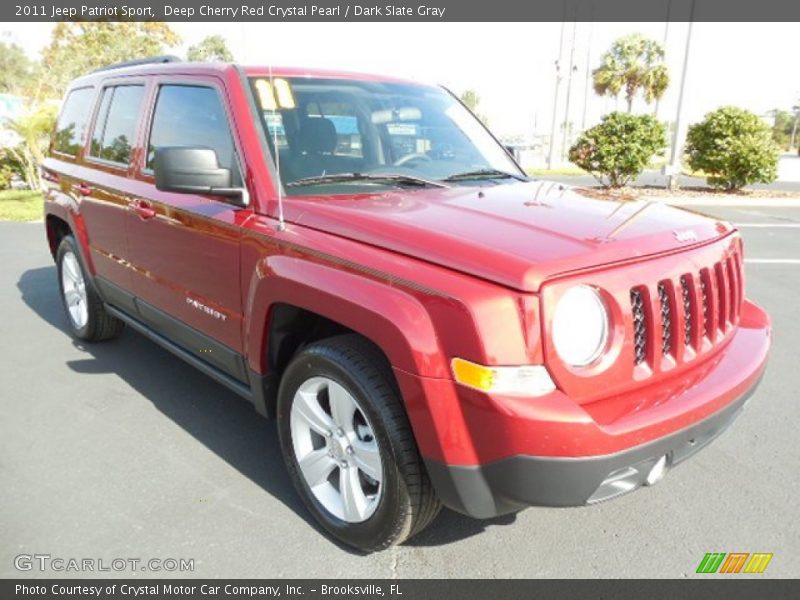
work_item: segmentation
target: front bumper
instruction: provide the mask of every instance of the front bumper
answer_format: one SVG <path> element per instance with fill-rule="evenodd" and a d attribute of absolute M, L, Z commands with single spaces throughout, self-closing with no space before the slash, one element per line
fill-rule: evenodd
<path fill-rule="evenodd" d="M 765 369 L 770 342 L 769 317 L 758 307 L 746 301 L 738 328 L 724 347 L 686 371 L 672 377 L 660 378 L 648 387 L 580 406 L 558 391 L 539 399 L 526 401 L 477 395 L 468 391 L 459 394 L 458 400 L 448 400 L 444 382 L 423 382 L 442 394 L 433 395 L 430 390 L 423 396 L 437 400 L 424 405 L 440 411 L 443 417 L 431 419 L 430 434 L 420 427 L 423 402 L 411 401 L 409 412 L 431 480 L 445 506 L 478 518 L 488 518 L 530 506 L 578 506 L 606 500 L 644 485 L 651 469 L 662 456 L 671 467 L 691 456 L 729 427 L 756 388 Z"/>
<path fill-rule="evenodd" d="M 732 424 L 758 385 L 760 379 L 746 393 L 719 412 L 693 426 L 646 444 L 612 454 L 575 458 L 522 456 L 515 456 L 482 466 L 451 466 L 432 460 L 425 460 L 428 472 L 443 503 L 450 508 L 477 518 L 488 518 L 517 511 L 527 506 L 580 506 L 610 499 L 645 485 L 647 475 L 660 458 L 666 456 L 667 464 L 673 466 L 688 458 L 712 441 Z"/>

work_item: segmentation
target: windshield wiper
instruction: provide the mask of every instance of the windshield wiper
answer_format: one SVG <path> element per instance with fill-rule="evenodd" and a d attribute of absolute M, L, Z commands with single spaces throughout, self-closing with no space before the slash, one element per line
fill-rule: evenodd
<path fill-rule="evenodd" d="M 342 173 L 327 175 L 315 176 L 303 178 L 287 183 L 285 187 L 291 187 L 321 185 L 335 183 L 357 182 L 364 181 L 402 186 L 430 186 L 444 188 L 449 187 L 445 183 L 405 174 L 378 174 L 354 173 Z"/>
<path fill-rule="evenodd" d="M 443 179 L 442 181 L 451 182 L 486 179 L 505 179 L 512 178 L 521 181 L 527 181 L 527 178 L 520 175 L 494 169 L 489 169 L 487 168 L 459 173 L 451 175 Z"/>

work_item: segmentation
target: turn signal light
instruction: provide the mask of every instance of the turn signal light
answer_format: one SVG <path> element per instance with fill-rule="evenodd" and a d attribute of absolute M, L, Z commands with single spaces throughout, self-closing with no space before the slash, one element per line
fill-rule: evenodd
<path fill-rule="evenodd" d="M 485 366 L 459 358 L 453 358 L 451 365 L 455 381 L 468 387 L 489 393 L 532 396 L 542 396 L 555 390 L 555 386 L 546 368 L 541 365 L 503 366 Z"/>

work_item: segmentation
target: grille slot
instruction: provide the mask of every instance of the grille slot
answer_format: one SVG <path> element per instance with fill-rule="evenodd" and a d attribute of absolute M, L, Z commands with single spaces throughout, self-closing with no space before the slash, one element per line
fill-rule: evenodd
<path fill-rule="evenodd" d="M 683 311 L 683 322 L 684 344 L 689 347 L 692 342 L 692 338 L 693 330 L 692 326 L 693 316 L 692 310 L 693 306 L 693 299 L 688 275 L 684 275 L 680 277 L 681 291 L 681 296 Z"/>
<path fill-rule="evenodd" d="M 663 356 L 671 353 L 672 343 L 672 312 L 669 295 L 669 289 L 667 283 L 662 281 L 658 285 L 658 293 L 660 309 L 661 329 L 661 347 Z"/>
<path fill-rule="evenodd" d="M 632 289 L 630 293 L 633 322 L 634 336 L 634 365 L 640 365 L 645 361 L 647 353 L 647 329 L 644 299 L 641 289 Z"/>
<path fill-rule="evenodd" d="M 737 302 L 736 309 L 737 317 L 739 316 L 744 299 L 744 276 L 740 253 L 736 253 L 733 257 L 733 262 L 736 279 L 736 288 Z"/>
<path fill-rule="evenodd" d="M 724 263 L 716 263 L 714 267 L 714 272 L 716 279 L 717 298 L 718 302 L 717 321 L 718 329 L 723 332 L 727 329 L 727 323 L 729 319 L 728 311 L 730 290 L 727 284 L 722 265 Z"/>
<path fill-rule="evenodd" d="M 731 303 L 729 308 L 730 314 L 730 318 L 731 324 L 735 322 L 738 316 L 739 305 L 740 303 L 738 277 L 736 262 L 734 257 L 729 257 L 726 262 L 728 282 L 730 293 Z"/>
<path fill-rule="evenodd" d="M 712 338 L 712 332 L 710 308 L 710 301 L 709 296 L 710 288 L 708 272 L 704 269 L 699 277 L 701 296 L 702 314 L 703 328 L 705 336 Z"/>

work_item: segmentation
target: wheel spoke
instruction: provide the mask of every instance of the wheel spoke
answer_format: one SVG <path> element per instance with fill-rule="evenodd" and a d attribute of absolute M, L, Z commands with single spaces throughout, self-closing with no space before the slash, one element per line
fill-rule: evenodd
<path fill-rule="evenodd" d="M 350 394 L 340 385 L 331 381 L 328 386 L 328 394 L 332 416 L 335 423 L 347 433 L 353 432 L 353 417 L 357 407 L 354 400 Z"/>
<path fill-rule="evenodd" d="M 72 307 L 78 304 L 81 297 L 78 291 L 74 289 L 66 290 L 64 293 L 65 300 L 68 306 Z"/>
<path fill-rule="evenodd" d="M 77 284 L 81 278 L 80 274 L 78 271 L 77 264 L 76 260 L 73 255 L 67 255 L 64 261 L 64 268 L 66 268 L 68 275 L 73 282 Z"/>
<path fill-rule="evenodd" d="M 303 473 L 308 484 L 311 488 L 326 482 L 330 474 L 338 464 L 328 455 L 328 449 L 324 447 L 311 452 L 299 460 L 299 466 Z"/>
<path fill-rule="evenodd" d="M 316 394 L 310 392 L 298 391 L 295 397 L 294 402 L 297 413 L 306 423 L 308 426 L 320 435 L 327 436 L 334 426 L 331 418 L 323 409 L 320 405 Z"/>
<path fill-rule="evenodd" d="M 343 509 L 345 520 L 352 522 L 358 522 L 363 520 L 367 507 L 367 499 L 362 489 L 358 473 L 358 469 L 352 468 L 340 468 L 340 492 L 343 504 Z"/>
<path fill-rule="evenodd" d="M 353 458 L 359 469 L 375 481 L 382 482 L 382 464 L 376 442 L 364 442 L 359 440 L 352 444 L 353 452 Z"/>

